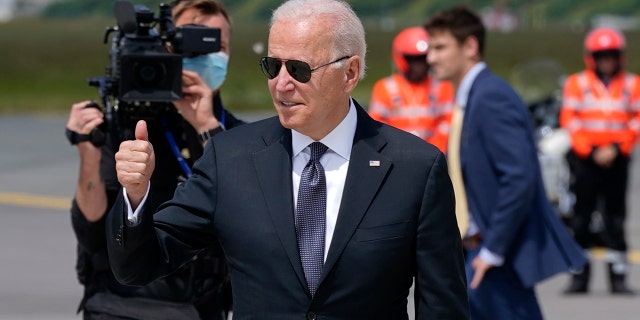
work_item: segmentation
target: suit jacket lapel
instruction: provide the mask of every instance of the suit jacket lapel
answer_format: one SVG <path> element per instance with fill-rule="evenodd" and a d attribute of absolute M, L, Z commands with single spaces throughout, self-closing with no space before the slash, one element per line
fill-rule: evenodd
<path fill-rule="evenodd" d="M 481 71 L 480 71 L 474 80 L 469 92 L 467 99 L 467 104 L 465 107 L 464 121 L 463 124 L 466 123 L 469 113 L 468 111 L 474 107 L 473 103 L 474 101 L 474 95 L 477 91 L 477 87 L 481 85 L 482 84 L 484 80 L 483 79 L 491 74 L 489 69 L 490 68 L 486 67 Z"/>
<path fill-rule="evenodd" d="M 475 102 L 474 95 L 477 91 L 479 86 L 483 85 L 483 79 L 490 75 L 491 73 L 488 67 L 485 67 L 476 77 L 473 82 L 468 94 L 467 101 L 463 118 L 463 125 L 461 135 L 460 152 L 460 156 L 461 168 L 464 173 L 467 162 L 466 151 L 465 149 L 468 147 L 468 143 L 469 137 L 468 130 L 471 125 L 470 116 L 471 113 L 475 107 Z"/>
<path fill-rule="evenodd" d="M 294 211 L 292 193 L 292 182 L 291 175 L 292 169 L 291 158 L 291 132 L 283 127 L 277 135 L 264 137 L 266 148 L 254 153 L 254 161 L 260 186 L 264 194 L 264 198 L 275 229 L 288 256 L 292 267 L 303 287 L 307 288 L 306 281 L 299 256 L 294 221 Z M 272 187 L 275 186 L 284 186 L 283 189 Z"/>
<path fill-rule="evenodd" d="M 378 133 L 376 124 L 366 113 L 363 109 L 356 104 L 356 108 L 358 112 L 358 122 L 357 126 L 341 203 L 331 244 L 321 277 L 320 282 L 325 278 L 337 261 L 356 230 L 374 196 L 391 166 L 391 160 L 378 153 L 387 142 Z M 379 166 L 370 164 L 370 161 L 379 161 Z"/>

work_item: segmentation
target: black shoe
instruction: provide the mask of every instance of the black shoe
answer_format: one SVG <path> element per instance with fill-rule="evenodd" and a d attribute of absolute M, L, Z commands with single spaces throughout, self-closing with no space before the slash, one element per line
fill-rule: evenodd
<path fill-rule="evenodd" d="M 623 281 L 618 281 L 611 283 L 611 286 L 610 290 L 612 294 L 617 295 L 634 295 L 635 293 L 634 291 L 627 287 L 626 283 Z"/>
<path fill-rule="evenodd" d="M 588 292 L 588 288 L 590 276 L 590 265 L 586 264 L 581 270 L 573 273 L 572 274 L 570 285 L 562 292 L 567 295 L 580 294 L 584 294 Z"/>
<path fill-rule="evenodd" d="M 563 292 L 563 293 L 568 295 L 577 294 L 586 294 L 588 291 L 588 282 L 583 280 L 584 279 L 577 279 L 576 276 L 573 276 L 571 281 L 569 285 Z"/>
<path fill-rule="evenodd" d="M 615 295 L 633 295 L 636 293 L 628 287 L 626 283 L 626 273 L 615 273 L 613 270 L 613 266 L 610 262 L 608 265 L 609 269 L 610 292 Z"/>

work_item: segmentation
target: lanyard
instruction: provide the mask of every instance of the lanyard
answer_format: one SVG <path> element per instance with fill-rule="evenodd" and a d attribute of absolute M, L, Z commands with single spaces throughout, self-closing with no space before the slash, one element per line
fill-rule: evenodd
<path fill-rule="evenodd" d="M 180 151 L 173 135 L 169 129 L 168 129 L 166 124 L 166 120 L 162 119 L 162 124 L 165 129 L 165 136 L 170 146 L 172 152 L 176 158 L 180 167 L 188 178 L 191 174 L 191 169 L 182 155 Z"/>
<path fill-rule="evenodd" d="M 162 119 L 162 124 L 165 129 L 165 136 L 170 146 L 172 152 L 176 158 L 180 167 L 188 178 L 192 172 L 188 164 L 184 158 L 181 153 L 174 137 L 170 130 L 167 128 L 167 124 L 166 120 Z M 223 129 L 225 129 L 226 112 L 224 108 L 222 108 L 221 113 L 220 120 L 219 122 Z"/>

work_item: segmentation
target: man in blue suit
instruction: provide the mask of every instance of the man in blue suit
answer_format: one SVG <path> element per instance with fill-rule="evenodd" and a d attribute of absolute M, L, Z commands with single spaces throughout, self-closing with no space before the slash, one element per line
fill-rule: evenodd
<path fill-rule="evenodd" d="M 465 250 L 470 303 L 472 319 L 543 319 L 534 289 L 535 284 L 555 274 L 581 267 L 586 261 L 582 251 L 575 243 L 548 203 L 542 181 L 529 115 L 522 101 L 510 86 L 491 72 L 483 61 L 485 29 L 477 15 L 463 7 L 455 7 L 433 16 L 425 25 L 430 37 L 428 61 L 437 79 L 451 81 L 456 89 L 456 103 L 463 115 L 458 149 L 451 151 L 451 142 L 448 156 L 451 162 L 453 153 L 459 150 L 459 165 L 463 187 L 460 191 L 456 190 L 456 205 L 469 208 L 462 214 L 467 216 L 468 228 L 461 228 Z M 450 170 L 456 167 L 450 163 Z"/>

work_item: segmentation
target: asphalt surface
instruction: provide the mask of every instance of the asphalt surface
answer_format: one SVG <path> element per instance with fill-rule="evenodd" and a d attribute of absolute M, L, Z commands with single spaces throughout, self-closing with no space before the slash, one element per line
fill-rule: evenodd
<path fill-rule="evenodd" d="M 75 241 L 68 212 L 77 177 L 78 158 L 76 149 L 68 145 L 63 132 L 67 115 L 53 116 L 0 116 L 0 320 L 66 319 L 81 319 L 74 313 L 82 294 L 82 288 L 75 276 Z M 568 275 L 559 275 L 537 286 L 537 293 L 546 319 L 575 320 L 623 320 L 640 319 L 640 295 L 617 297 L 608 294 L 604 263 L 598 258 L 593 265 L 594 269 L 590 295 L 567 297 L 559 293 L 568 281 Z M 630 285 L 640 291 L 640 262 L 637 251 L 640 246 L 640 160 L 633 164 L 628 197 L 628 218 L 627 229 L 633 263 L 630 274 Z M 240 115 L 245 119 L 252 121 L 265 115 Z"/>

